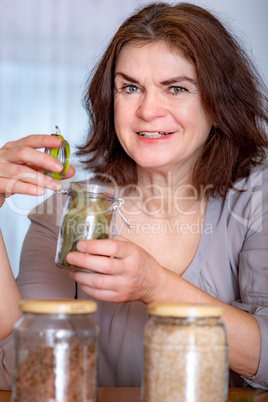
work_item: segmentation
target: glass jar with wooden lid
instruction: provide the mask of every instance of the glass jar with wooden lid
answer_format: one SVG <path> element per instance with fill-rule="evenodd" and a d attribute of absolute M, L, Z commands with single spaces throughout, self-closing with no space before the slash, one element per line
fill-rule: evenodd
<path fill-rule="evenodd" d="M 23 300 L 20 305 L 23 314 L 20 320 L 14 326 L 15 346 L 15 359 L 14 382 L 12 393 L 12 401 L 20 402 L 25 401 L 29 402 L 34 401 L 42 402 L 46 401 L 65 402 L 77 401 L 81 402 L 96 401 L 97 347 L 99 328 L 92 317 L 97 308 L 96 302 L 86 300 L 53 300 Z"/>
<path fill-rule="evenodd" d="M 175 402 L 179 401 L 188 402 L 222 402 L 227 400 L 228 390 L 228 375 L 227 346 L 225 329 L 221 319 L 224 309 L 217 305 L 156 303 L 148 307 L 149 316 L 144 335 L 144 356 L 142 400 L 146 402 Z"/>

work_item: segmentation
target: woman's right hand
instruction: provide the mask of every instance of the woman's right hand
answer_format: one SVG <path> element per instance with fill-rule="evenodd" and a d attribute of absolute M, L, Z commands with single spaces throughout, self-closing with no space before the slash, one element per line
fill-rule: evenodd
<path fill-rule="evenodd" d="M 31 135 L 18 140 L 6 143 L 0 150 L 0 207 L 3 205 L 5 198 L 15 193 L 33 195 L 43 195 L 46 189 L 59 190 L 61 186 L 58 181 L 44 174 L 45 169 L 56 172 L 60 172 L 64 166 L 52 156 L 45 153 L 37 149 L 48 147 L 49 148 L 57 148 L 61 146 L 62 140 L 56 136 L 48 135 Z M 70 167 L 69 171 L 63 179 L 69 178 L 73 176 L 75 171 L 73 167 Z"/>

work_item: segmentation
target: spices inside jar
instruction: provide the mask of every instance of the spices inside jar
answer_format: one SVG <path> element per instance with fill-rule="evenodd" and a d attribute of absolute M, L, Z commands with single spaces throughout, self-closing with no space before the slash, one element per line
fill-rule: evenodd
<path fill-rule="evenodd" d="M 60 229 L 58 238 L 55 262 L 59 268 L 72 269 L 89 272 L 90 271 L 70 264 L 66 261 L 67 254 L 73 251 L 77 251 L 77 243 L 82 240 L 99 239 L 107 239 L 113 237 L 114 228 L 113 223 L 114 212 L 117 211 L 124 221 L 124 223 L 128 225 L 121 212 L 120 207 L 124 201 L 120 199 L 115 198 L 115 189 L 109 184 L 99 182 L 93 179 L 92 180 L 71 183 L 69 188 L 66 192 L 69 196 L 63 211 Z M 115 204 L 119 201 L 119 205 Z"/>
<path fill-rule="evenodd" d="M 224 326 L 220 318 L 224 310 L 218 306 L 206 305 L 162 304 L 149 305 L 149 319 L 145 329 L 144 338 L 144 362 L 142 396 L 144 402 L 175 402 L 179 401 L 188 402 L 222 402 L 227 400 L 228 384 L 228 369 L 226 336 Z"/>
<path fill-rule="evenodd" d="M 92 314 L 96 309 L 96 305 L 93 301 L 71 300 L 25 300 L 20 304 L 24 315 L 15 326 L 15 348 L 16 352 L 14 382 L 12 393 L 12 402 L 70 402 L 74 401 L 85 402 L 95 402 L 97 389 L 96 379 L 97 371 L 97 344 L 99 328 L 92 318 Z"/>

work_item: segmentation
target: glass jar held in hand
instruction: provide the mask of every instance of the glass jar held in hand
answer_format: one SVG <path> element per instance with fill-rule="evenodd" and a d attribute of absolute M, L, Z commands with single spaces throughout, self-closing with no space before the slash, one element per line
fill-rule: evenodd
<path fill-rule="evenodd" d="M 60 268 L 73 269 L 81 271 L 89 272 L 88 270 L 69 264 L 66 260 L 67 254 L 73 251 L 77 251 L 77 243 L 82 240 L 101 239 L 105 239 L 112 238 L 116 231 L 113 222 L 115 210 L 119 213 L 125 224 L 129 227 L 129 224 L 123 216 L 120 210 L 120 206 L 125 202 L 120 198 L 116 198 L 114 187 L 109 184 L 100 182 L 93 178 L 88 181 L 72 182 L 69 187 L 65 192 L 69 197 L 64 207 L 58 239 L 55 261 L 56 265 Z"/>

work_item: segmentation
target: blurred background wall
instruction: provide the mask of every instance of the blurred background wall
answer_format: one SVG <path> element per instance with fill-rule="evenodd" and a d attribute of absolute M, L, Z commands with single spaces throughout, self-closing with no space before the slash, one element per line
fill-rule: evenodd
<path fill-rule="evenodd" d="M 70 143 L 74 152 L 75 145 L 81 143 L 86 133 L 88 120 L 81 101 L 88 74 L 98 60 L 116 29 L 123 20 L 138 7 L 146 5 L 151 1 L 144 0 L 0 0 L 0 148 L 8 141 L 15 140 L 32 133 L 51 133 L 55 131 L 55 124 L 59 126 L 63 135 Z M 267 49 L 268 27 L 267 23 L 268 9 L 268 0 L 193 0 L 192 3 L 206 7 L 214 13 L 231 28 L 254 60 L 261 74 L 267 83 L 268 79 L 268 53 Z M 18 272 L 20 251 L 24 237 L 29 225 L 27 214 L 36 205 L 52 194 L 48 191 L 44 197 L 14 196 L 8 199 L 0 212 L 0 221 L 15 277 Z M 77 179 L 82 177 L 77 161 L 73 160 L 78 169 Z"/>

